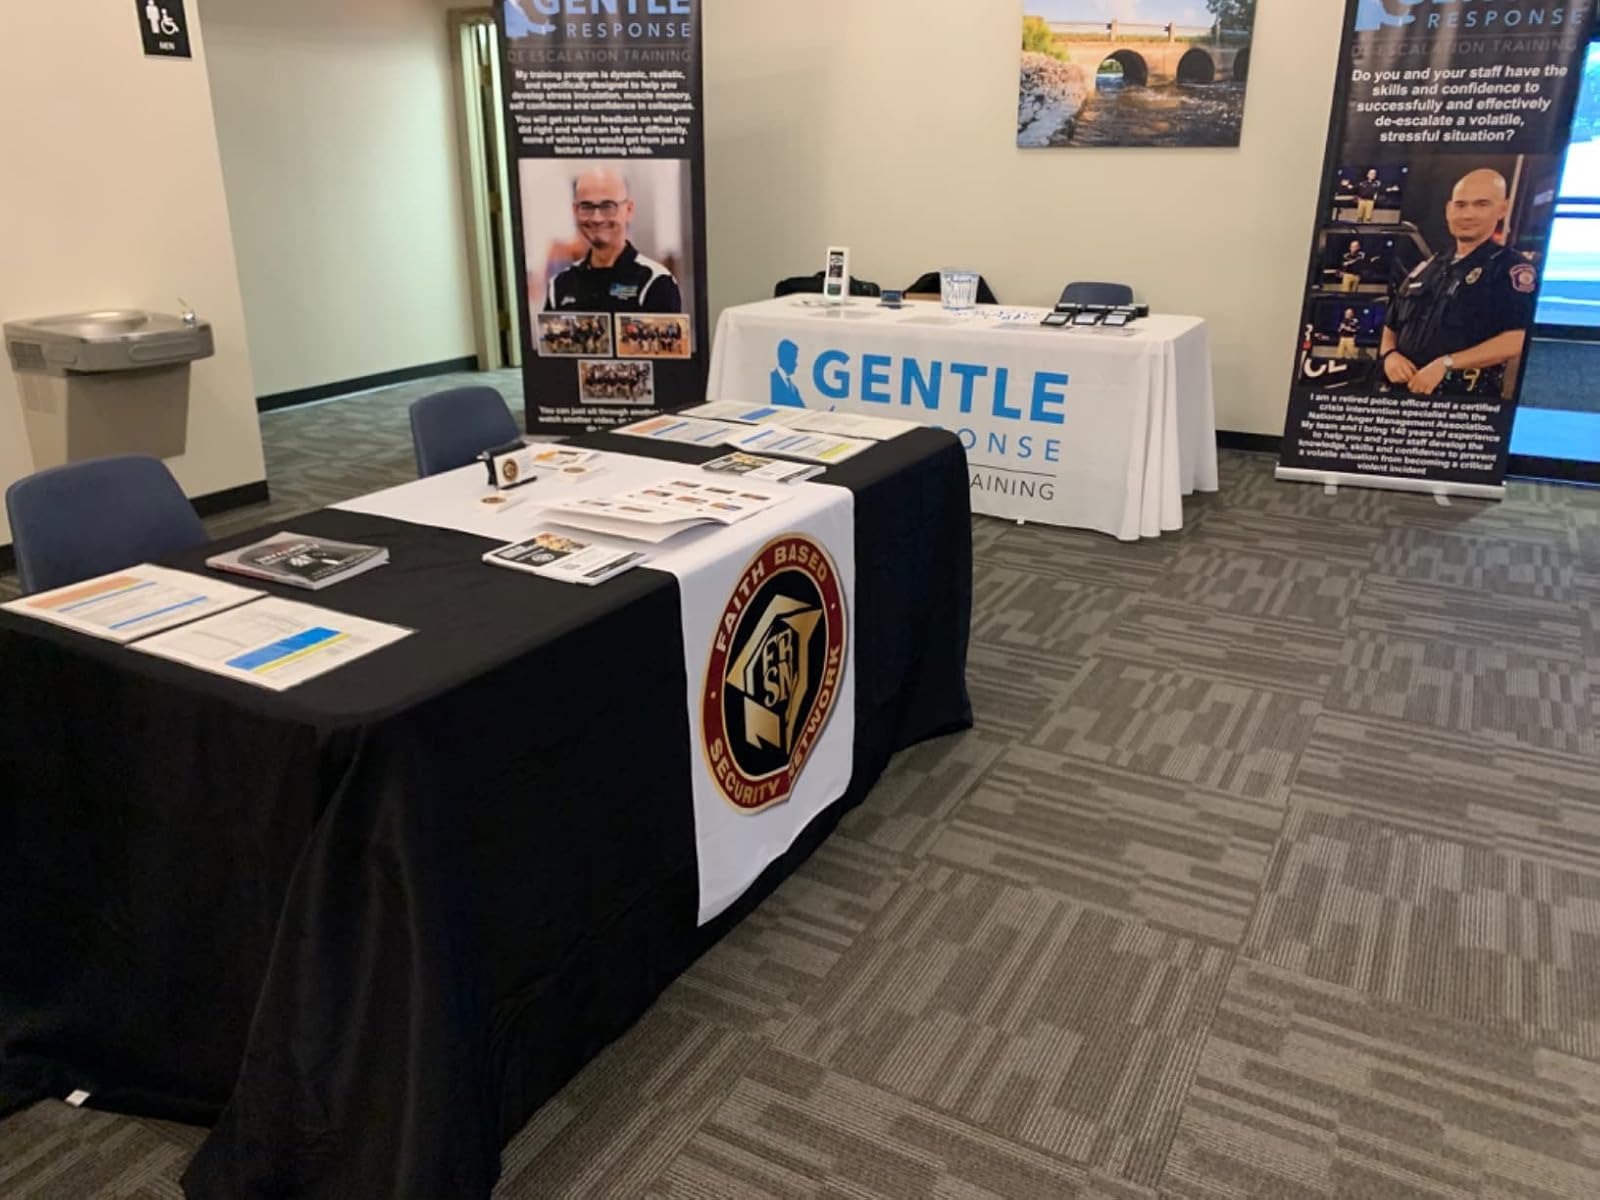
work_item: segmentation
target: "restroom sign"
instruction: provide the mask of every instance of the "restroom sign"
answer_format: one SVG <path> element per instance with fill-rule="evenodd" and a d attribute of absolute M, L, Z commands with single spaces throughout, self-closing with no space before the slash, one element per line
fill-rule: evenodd
<path fill-rule="evenodd" d="M 192 58 L 184 0 L 134 0 L 138 15 L 144 52 L 147 56 L 185 58 Z"/>

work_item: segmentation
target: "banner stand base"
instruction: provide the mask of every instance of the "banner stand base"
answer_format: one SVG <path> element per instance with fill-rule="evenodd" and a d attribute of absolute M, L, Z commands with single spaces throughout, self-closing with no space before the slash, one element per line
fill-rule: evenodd
<path fill-rule="evenodd" d="M 1278 481 L 1338 485 L 1419 493 L 1440 496 L 1454 496 L 1497 501 L 1505 499 L 1505 486 L 1370 475 L 1279 466 L 1275 467 L 1275 477 Z"/>

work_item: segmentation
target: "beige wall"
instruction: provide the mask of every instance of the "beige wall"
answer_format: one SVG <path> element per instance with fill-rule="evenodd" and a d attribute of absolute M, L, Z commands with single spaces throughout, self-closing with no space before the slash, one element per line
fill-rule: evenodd
<path fill-rule="evenodd" d="M 457 142 L 451 48 L 444 0 L 200 0 L 210 47 L 212 93 L 259 394 L 268 395 L 474 354 L 475 344 Z"/>
<path fill-rule="evenodd" d="M 1017 150 L 1014 145 L 1021 5 L 1004 0 L 705 0 L 711 298 L 716 308 L 767 296 L 776 278 L 816 270 L 828 243 L 849 244 L 857 275 L 901 287 L 925 270 L 967 263 L 983 271 L 1005 303 L 1050 304 L 1071 278 L 1126 280 L 1158 309 L 1203 315 L 1212 325 L 1220 427 L 1280 435 L 1337 59 L 1343 0 L 1260 0 L 1242 144 L 1238 149 Z"/>
<path fill-rule="evenodd" d="M 198 21 L 193 20 L 193 61 L 145 59 L 133 7 L 127 0 L 73 0 L 69 3 L 7 3 L 0 29 L 0 107 L 5 116 L 5 172 L 0 195 L 0 320 L 109 307 L 137 307 L 174 312 L 180 295 L 214 324 L 217 354 L 192 369 L 146 378 L 127 410 L 118 408 L 116 388 L 85 388 L 72 397 L 60 382 L 16 375 L 0 355 L 0 488 L 50 461 L 49 439 L 30 445 L 21 394 L 28 389 L 36 434 L 47 406 L 72 405 L 71 422 L 95 451 L 149 449 L 140 433 L 153 432 L 166 442 L 167 460 L 190 496 L 209 494 L 265 478 L 240 296 L 206 78 L 206 59 Z M 9 530 L 0 512 L 0 542 L 10 542 Z M 126 422 L 134 406 L 151 420 Z"/>

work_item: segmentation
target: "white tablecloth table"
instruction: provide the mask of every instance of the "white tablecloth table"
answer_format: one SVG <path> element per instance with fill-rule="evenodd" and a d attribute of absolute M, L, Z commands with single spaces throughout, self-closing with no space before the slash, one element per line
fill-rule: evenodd
<path fill-rule="evenodd" d="M 1182 528 L 1182 496 L 1218 487 L 1209 334 L 1202 319 L 1157 313 L 1123 330 L 1043 327 L 1038 323 L 1046 310 L 983 306 L 967 317 L 944 314 L 936 303 L 912 303 L 897 311 L 860 298 L 843 306 L 823 307 L 816 297 L 788 297 L 724 309 L 716 329 L 707 399 L 827 408 L 908 419 L 956 431 L 967 448 L 973 509 L 980 513 L 1097 530 L 1128 541 Z"/>

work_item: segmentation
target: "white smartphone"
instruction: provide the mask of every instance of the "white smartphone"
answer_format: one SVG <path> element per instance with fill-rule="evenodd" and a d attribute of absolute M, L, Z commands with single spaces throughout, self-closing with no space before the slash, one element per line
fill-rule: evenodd
<path fill-rule="evenodd" d="M 830 247 L 827 251 L 823 282 L 823 299 L 829 303 L 844 303 L 849 295 L 849 249 L 842 247 Z"/>

